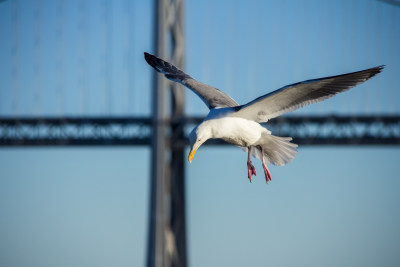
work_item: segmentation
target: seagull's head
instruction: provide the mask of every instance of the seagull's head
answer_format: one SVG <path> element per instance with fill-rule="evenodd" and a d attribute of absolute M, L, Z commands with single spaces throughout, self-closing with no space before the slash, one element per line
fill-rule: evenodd
<path fill-rule="evenodd" d="M 189 136 L 190 148 L 190 152 L 188 158 L 189 163 L 191 163 L 196 152 L 199 147 L 206 141 L 211 138 L 211 131 L 209 127 L 208 127 L 203 123 L 194 128 L 190 134 Z"/>

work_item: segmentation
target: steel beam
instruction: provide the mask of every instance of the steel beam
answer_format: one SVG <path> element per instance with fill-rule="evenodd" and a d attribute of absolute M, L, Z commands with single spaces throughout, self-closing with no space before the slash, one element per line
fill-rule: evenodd
<path fill-rule="evenodd" d="M 65 118 L 4 118 L 0 118 L 0 146 L 12 146 L 16 147 L 31 146 L 133 146 L 141 145 L 146 146 L 151 145 L 153 136 L 152 129 L 152 118 L 146 117 L 139 117 L 135 118 L 127 117 L 109 118 L 91 117 L 73 118 L 69 117 Z M 400 145 L 400 115 L 390 116 L 385 115 L 371 116 L 334 116 L 285 116 L 272 120 L 264 125 L 276 135 L 293 137 L 295 142 L 301 145 Z M 197 124 L 202 121 L 203 117 L 190 117 L 173 120 L 166 119 L 162 123 L 166 124 L 166 146 L 174 149 L 183 147 L 188 144 L 187 137 L 181 130 L 185 129 L 187 133 Z M 210 140 L 205 145 L 222 145 L 227 143 L 217 140 Z M 172 131 L 172 125 L 181 129 Z"/>
<path fill-rule="evenodd" d="M 362 115 L 345 116 L 331 115 L 324 116 L 284 116 L 273 119 L 263 125 L 275 135 L 280 136 L 288 136 L 293 138 L 293 142 L 302 145 L 396 145 L 400 145 L 400 115 L 378 115 L 374 116 Z M 201 122 L 202 118 L 198 117 L 196 118 L 187 118 L 185 122 L 188 125 L 194 125 Z M 205 144 L 214 145 L 222 145 L 226 143 L 221 140 L 210 140 Z"/>
<path fill-rule="evenodd" d="M 184 139 L 182 122 L 184 106 L 184 97 L 182 88 L 176 83 L 172 83 L 154 71 L 153 98 L 153 118 L 152 123 L 153 131 L 151 164 L 152 166 L 151 181 L 148 242 L 147 255 L 147 267 L 183 267 L 187 266 L 186 245 L 185 200 L 184 185 L 184 147 L 172 145 L 176 142 L 168 142 L 172 139 Z M 183 68 L 183 0 L 155 0 L 155 10 L 154 53 L 158 56 L 167 60 L 180 68 Z M 170 104 L 166 102 L 167 88 L 171 91 Z M 172 133 L 167 140 L 167 133 L 169 129 Z M 167 117 L 172 119 L 167 121 Z"/>
<path fill-rule="evenodd" d="M 39 118 L 0 118 L 0 146 L 110 146 L 133 145 L 150 145 L 152 136 L 151 133 L 152 127 L 150 118 L 130 118 L 126 117 L 112 118 L 89 117 L 75 118 L 70 117 L 68 118 Z"/>

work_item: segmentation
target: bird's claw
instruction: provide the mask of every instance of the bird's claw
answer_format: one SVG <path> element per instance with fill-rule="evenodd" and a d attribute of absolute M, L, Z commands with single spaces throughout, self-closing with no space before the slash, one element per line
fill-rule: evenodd
<path fill-rule="evenodd" d="M 249 161 L 247 162 L 248 172 L 248 177 L 251 183 L 252 181 L 252 175 L 255 175 L 256 177 L 256 172 L 255 168 L 252 164 L 251 161 Z"/>
<path fill-rule="evenodd" d="M 266 164 L 263 164 L 264 172 L 266 180 L 266 184 L 267 183 L 272 180 L 272 178 L 268 168 L 267 168 Z"/>

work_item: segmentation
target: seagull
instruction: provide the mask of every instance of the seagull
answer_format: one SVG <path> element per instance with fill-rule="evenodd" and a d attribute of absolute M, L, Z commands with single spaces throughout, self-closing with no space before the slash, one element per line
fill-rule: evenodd
<path fill-rule="evenodd" d="M 382 71 L 384 65 L 379 66 L 360 71 L 340 75 L 308 80 L 285 86 L 279 89 L 259 97 L 244 105 L 240 105 L 228 95 L 215 88 L 198 81 L 167 61 L 145 52 L 144 57 L 148 64 L 167 78 L 185 86 L 197 94 L 210 110 L 205 119 L 191 131 L 189 136 L 190 150 L 188 160 L 190 164 L 196 152 L 201 145 L 209 139 L 220 139 L 240 147 L 247 153 L 247 162 L 248 178 L 252 183 L 252 177 L 257 175 L 251 160 L 251 156 L 261 160 L 267 184 L 272 179 L 267 164 L 271 163 L 280 166 L 290 163 L 297 153 L 298 145 L 291 142 L 292 138 L 272 135 L 270 131 L 260 125 L 271 119 L 313 103 L 320 102 L 337 94 L 348 90 L 353 87 L 366 81 Z"/>

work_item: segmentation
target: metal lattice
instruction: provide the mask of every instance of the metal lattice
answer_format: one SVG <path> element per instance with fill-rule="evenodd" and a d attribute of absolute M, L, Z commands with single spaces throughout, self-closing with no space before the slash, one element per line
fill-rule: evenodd
<path fill-rule="evenodd" d="M 150 145 L 152 138 L 152 119 L 143 117 L 133 118 L 95 118 L 87 117 L 85 118 L 0 118 L 0 146 L 108 146 L 131 145 Z M 290 136 L 294 138 L 294 142 L 303 145 L 400 145 L 400 116 L 328 116 L 285 116 L 270 121 L 264 125 L 275 135 L 282 136 Z M 166 146 L 183 147 L 188 144 L 187 137 L 182 138 L 174 135 L 174 131 L 167 130 L 170 134 L 165 136 L 172 141 Z M 196 124 L 200 123 L 204 119 L 200 117 L 184 118 L 174 124 L 189 130 Z M 208 145 L 226 144 L 225 142 L 218 140 L 209 140 Z M 163 124 L 169 125 L 170 121 L 164 121 Z"/>

